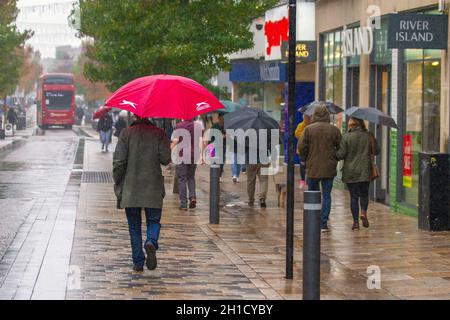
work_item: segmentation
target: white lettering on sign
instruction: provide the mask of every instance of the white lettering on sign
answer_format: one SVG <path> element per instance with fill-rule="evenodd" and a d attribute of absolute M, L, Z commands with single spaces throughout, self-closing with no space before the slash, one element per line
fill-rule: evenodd
<path fill-rule="evenodd" d="M 430 30 L 430 25 L 429 21 L 415 20 L 417 21 L 407 20 L 400 20 L 400 31 L 396 32 L 395 37 L 396 41 L 403 42 L 430 42 L 434 41 L 434 34 Z"/>
<path fill-rule="evenodd" d="M 405 20 L 401 20 L 400 23 L 400 27 L 402 30 L 406 30 L 421 31 L 429 30 L 429 22 L 427 21 L 415 21 Z"/>
<path fill-rule="evenodd" d="M 344 30 L 342 33 L 343 51 L 343 57 L 350 57 L 363 54 L 368 55 L 372 53 L 373 49 L 373 45 L 374 39 L 373 32 L 372 28 L 368 27 L 359 27 L 357 28 Z"/>

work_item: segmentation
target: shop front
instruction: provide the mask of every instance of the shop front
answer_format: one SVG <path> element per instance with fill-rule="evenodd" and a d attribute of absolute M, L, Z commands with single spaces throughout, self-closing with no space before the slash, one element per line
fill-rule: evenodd
<path fill-rule="evenodd" d="M 355 6 L 355 1 L 344 0 L 340 1 L 322 1 L 316 4 L 316 16 L 322 16 L 335 11 L 335 18 L 328 21 L 319 21 L 316 27 L 320 41 L 319 46 L 318 89 L 319 99 L 330 100 L 347 108 L 351 106 L 368 106 L 376 108 L 392 116 L 398 124 L 398 130 L 374 125 L 369 126 L 371 132 L 375 135 L 382 151 L 376 159 L 381 175 L 372 185 L 371 196 L 374 200 L 387 204 L 395 211 L 411 215 L 417 215 L 419 198 L 419 153 L 428 151 L 449 153 L 449 133 L 449 63 L 447 55 L 448 47 L 448 11 L 437 11 L 437 1 L 414 1 L 414 8 L 411 2 L 402 0 L 389 2 L 369 1 L 360 2 Z M 337 119 L 336 123 L 345 133 L 345 119 Z"/>

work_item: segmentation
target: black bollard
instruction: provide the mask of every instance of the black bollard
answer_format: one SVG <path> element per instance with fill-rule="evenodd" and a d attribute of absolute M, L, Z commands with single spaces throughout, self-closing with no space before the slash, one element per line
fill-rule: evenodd
<path fill-rule="evenodd" d="M 320 219 L 322 206 L 321 203 L 321 191 L 304 191 L 304 218 L 303 241 L 303 300 L 320 300 Z"/>
<path fill-rule="evenodd" d="M 220 165 L 216 164 L 211 164 L 210 169 L 210 224 L 219 224 L 220 220 L 220 212 L 219 208 L 220 198 Z"/>

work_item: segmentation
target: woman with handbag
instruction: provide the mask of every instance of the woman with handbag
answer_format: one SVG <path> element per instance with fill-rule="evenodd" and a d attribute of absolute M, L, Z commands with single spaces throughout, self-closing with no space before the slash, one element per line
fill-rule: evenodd
<path fill-rule="evenodd" d="M 337 152 L 337 158 L 344 161 L 342 172 L 342 180 L 347 186 L 350 193 L 353 222 L 352 231 L 359 230 L 359 218 L 361 210 L 361 220 L 365 228 L 369 228 L 369 221 L 367 215 L 369 200 L 369 190 L 370 182 L 374 180 L 378 177 L 378 171 L 375 164 L 375 156 L 379 154 L 379 148 L 375 138 L 372 133 L 368 132 L 364 121 L 356 118 L 350 118 L 348 125 L 349 129 L 347 134 L 345 134 L 341 142 L 339 150 Z"/>

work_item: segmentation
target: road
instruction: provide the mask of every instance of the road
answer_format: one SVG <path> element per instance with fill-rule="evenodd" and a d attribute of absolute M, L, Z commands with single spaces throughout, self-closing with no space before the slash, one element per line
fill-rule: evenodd
<path fill-rule="evenodd" d="M 62 198 L 72 169 L 75 152 L 78 141 L 78 137 L 71 131 L 63 130 L 48 130 L 45 136 L 33 136 L 17 148 L 6 153 L 0 154 L 0 205 L 2 216 L 0 227 L 0 258 L 3 254 L 20 226 L 25 220 L 33 207 L 38 203 L 45 207 L 51 207 Z"/>

